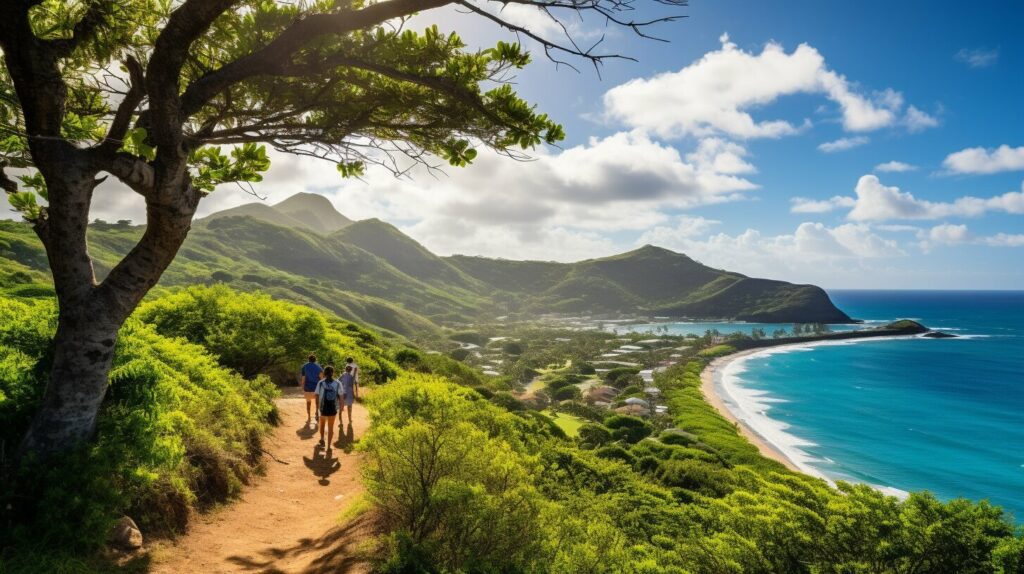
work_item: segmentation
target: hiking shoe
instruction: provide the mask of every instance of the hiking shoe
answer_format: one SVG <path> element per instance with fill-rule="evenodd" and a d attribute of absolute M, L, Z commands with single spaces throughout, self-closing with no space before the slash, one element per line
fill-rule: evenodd
<path fill-rule="evenodd" d="M 320 439 L 318 443 L 319 448 L 320 447 L 324 447 L 325 446 L 325 442 L 324 439 Z"/>

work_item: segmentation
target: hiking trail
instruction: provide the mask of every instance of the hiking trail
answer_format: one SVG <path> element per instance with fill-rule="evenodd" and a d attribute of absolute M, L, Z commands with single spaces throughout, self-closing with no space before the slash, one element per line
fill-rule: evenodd
<path fill-rule="evenodd" d="M 339 438 L 337 421 L 331 452 L 316 448 L 320 431 L 302 425 L 306 420 L 305 402 L 299 387 L 284 388 L 277 404 L 282 421 L 264 441 L 266 472 L 244 488 L 239 499 L 194 519 L 186 534 L 175 540 L 158 542 L 150 547 L 151 573 L 162 574 L 257 572 L 271 574 L 365 573 L 370 571 L 370 564 L 361 547 L 372 536 L 372 528 L 364 515 L 342 521 L 341 516 L 364 492 L 361 476 L 362 454 L 353 449 L 369 427 L 369 415 L 359 401 L 353 406 L 354 424 L 349 428 L 347 413 Z"/>

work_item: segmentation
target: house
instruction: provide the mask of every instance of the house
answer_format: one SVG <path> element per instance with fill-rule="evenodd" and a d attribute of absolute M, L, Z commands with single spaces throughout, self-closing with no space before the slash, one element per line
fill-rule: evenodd
<path fill-rule="evenodd" d="M 590 391 L 587 396 L 588 400 L 595 402 L 599 401 L 609 403 L 620 394 L 619 390 L 609 386 L 599 386 Z"/>
<path fill-rule="evenodd" d="M 628 404 L 624 406 L 616 408 L 615 412 L 622 414 L 635 416 L 646 417 L 650 415 L 650 409 L 634 404 Z"/>

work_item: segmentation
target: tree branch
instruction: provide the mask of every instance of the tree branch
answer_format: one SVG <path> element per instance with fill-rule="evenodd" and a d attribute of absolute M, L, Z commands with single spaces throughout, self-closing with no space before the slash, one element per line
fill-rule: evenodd
<path fill-rule="evenodd" d="M 180 74 L 192 44 L 207 30 L 214 20 L 232 6 L 238 0 L 187 0 L 171 14 L 166 25 L 154 42 L 154 49 L 146 70 L 146 90 L 149 95 L 150 107 L 148 117 L 151 137 L 160 151 L 171 154 L 180 161 L 187 153 L 181 147 L 182 123 L 186 116 L 180 115 Z"/>
<path fill-rule="evenodd" d="M 99 170 L 105 171 L 113 175 L 130 188 L 144 197 L 149 197 L 153 194 L 156 177 L 154 168 L 143 159 L 126 153 L 120 153 L 114 152 L 95 157 L 95 167 Z"/>
<path fill-rule="evenodd" d="M 287 66 L 292 55 L 313 40 L 326 35 L 341 35 L 364 29 L 417 12 L 450 4 L 454 0 L 388 0 L 357 10 L 346 10 L 335 13 L 310 15 L 295 22 L 264 47 L 196 80 L 186 89 L 182 97 L 182 113 L 185 118 L 197 112 L 216 95 L 229 86 L 254 76 L 269 74 L 283 66 Z"/>
<path fill-rule="evenodd" d="M 0 158 L 0 189 L 3 189 L 7 193 L 15 193 L 18 191 L 18 187 L 17 183 L 9 178 L 5 172 L 5 168 L 8 167 L 8 163 L 6 159 Z"/>
<path fill-rule="evenodd" d="M 145 97 L 145 81 L 144 72 L 141 65 L 133 56 L 129 55 L 125 61 L 125 65 L 129 73 L 130 81 L 130 87 L 118 107 L 105 137 L 98 147 L 101 153 L 113 152 L 120 148 L 123 140 L 129 128 L 136 109 Z"/>

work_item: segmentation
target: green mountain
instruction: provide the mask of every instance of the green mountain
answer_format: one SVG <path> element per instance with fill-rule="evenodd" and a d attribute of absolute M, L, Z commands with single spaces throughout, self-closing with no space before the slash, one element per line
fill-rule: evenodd
<path fill-rule="evenodd" d="M 531 294 L 524 302 L 525 310 L 582 313 L 627 313 L 700 319 L 712 318 L 764 322 L 812 322 L 835 323 L 849 322 L 851 318 L 834 306 L 825 292 L 816 286 L 750 278 L 738 273 L 714 269 L 697 262 L 687 256 L 648 244 L 640 249 L 614 256 L 565 264 L 546 262 L 518 262 L 474 257 L 456 256 L 449 258 L 452 264 L 495 289 L 522 295 Z"/>
<path fill-rule="evenodd" d="M 337 211 L 331 202 L 321 195 L 302 192 L 294 195 L 277 204 L 251 203 L 213 213 L 197 222 L 200 226 L 219 219 L 236 216 L 247 216 L 261 221 L 294 229 L 312 231 L 322 235 L 329 234 L 351 225 L 353 221 Z"/>
<path fill-rule="evenodd" d="M 714 269 L 667 249 L 649 246 L 615 256 L 568 263 L 521 261 L 464 256 L 438 257 L 390 224 L 374 219 L 352 223 L 320 195 L 299 194 L 275 205 L 249 204 L 214 214 L 198 222 L 160 283 L 160 288 L 221 281 L 242 290 L 258 289 L 421 341 L 442 336 L 439 326 L 470 323 L 514 312 L 526 316 L 542 313 L 618 314 L 775 322 L 850 322 L 850 318 L 834 306 L 825 292 L 818 287 L 747 277 L 737 273 Z M 0 289 L 9 294 L 31 294 L 50 291 L 45 253 L 28 224 L 0 221 Z M 114 224 L 96 224 L 90 227 L 90 250 L 100 279 L 139 239 L 143 228 Z"/>

